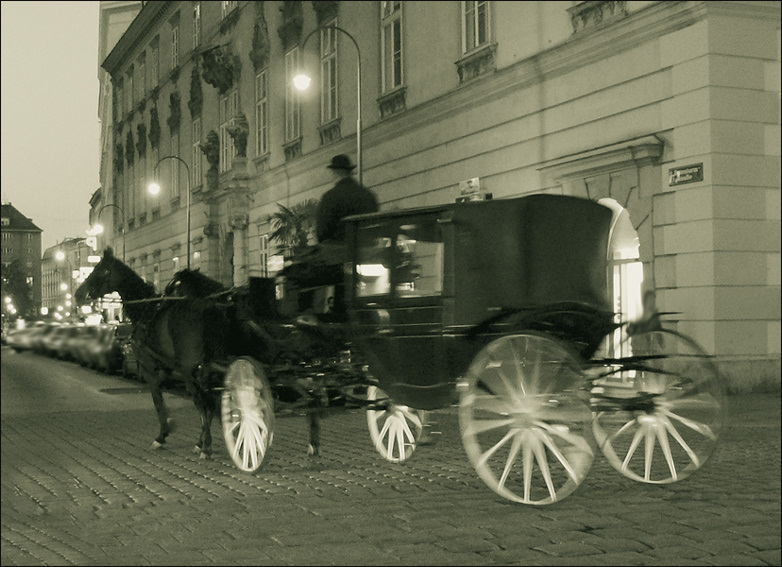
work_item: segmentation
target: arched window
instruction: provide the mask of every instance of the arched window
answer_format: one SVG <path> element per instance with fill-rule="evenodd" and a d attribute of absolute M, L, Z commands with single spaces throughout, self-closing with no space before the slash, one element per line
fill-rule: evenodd
<path fill-rule="evenodd" d="M 628 212 L 615 199 L 605 198 L 597 202 L 611 209 L 613 213 L 608 252 L 608 286 L 611 294 L 613 309 L 623 321 L 636 320 L 641 316 L 642 303 L 643 265 L 640 259 L 640 244 L 637 232 L 634 228 Z M 627 343 L 622 343 L 622 331 L 617 329 L 607 347 L 609 357 L 628 356 L 632 353 L 622 351 L 627 349 Z"/>

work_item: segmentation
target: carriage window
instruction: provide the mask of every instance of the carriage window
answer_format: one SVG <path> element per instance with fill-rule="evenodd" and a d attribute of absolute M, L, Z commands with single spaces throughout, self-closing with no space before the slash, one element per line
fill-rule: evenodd
<path fill-rule="evenodd" d="M 435 219 L 429 219 L 416 224 L 407 224 L 400 226 L 396 239 L 396 258 L 393 278 L 398 297 L 420 297 L 438 295 L 442 293 L 444 248 L 439 227 Z"/>
<path fill-rule="evenodd" d="M 358 255 L 356 267 L 357 278 L 356 285 L 357 296 L 364 297 L 389 294 L 391 290 L 390 281 L 389 259 L 392 251 L 392 241 L 390 237 L 386 236 L 385 225 L 362 226 L 359 230 Z"/>

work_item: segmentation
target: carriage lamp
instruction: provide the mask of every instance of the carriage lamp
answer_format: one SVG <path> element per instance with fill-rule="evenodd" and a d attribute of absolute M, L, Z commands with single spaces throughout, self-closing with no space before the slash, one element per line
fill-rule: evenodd
<path fill-rule="evenodd" d="M 357 54 L 356 58 L 357 64 L 357 100 L 356 104 L 357 120 L 356 138 L 357 146 L 357 175 L 359 184 L 363 182 L 362 155 L 362 113 L 361 109 L 362 105 L 361 90 L 361 53 L 357 42 L 353 36 L 345 30 L 335 25 L 331 25 L 320 28 L 316 28 L 309 33 L 301 44 L 301 51 L 304 52 L 307 42 L 315 33 L 328 30 L 341 32 L 349 38 L 355 47 Z M 305 73 L 301 72 L 293 77 L 293 84 L 296 89 L 302 91 L 306 90 L 310 85 L 312 81 L 311 77 Z"/>

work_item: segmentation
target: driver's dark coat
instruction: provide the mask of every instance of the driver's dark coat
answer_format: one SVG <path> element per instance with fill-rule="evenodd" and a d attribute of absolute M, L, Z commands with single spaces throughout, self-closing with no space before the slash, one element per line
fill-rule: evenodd
<path fill-rule="evenodd" d="M 344 242 L 345 238 L 345 228 L 340 219 L 350 215 L 377 212 L 379 207 L 374 193 L 361 185 L 352 177 L 348 177 L 341 180 L 331 189 L 325 193 L 321 200 L 318 208 L 316 229 L 318 242 L 329 240 Z"/>

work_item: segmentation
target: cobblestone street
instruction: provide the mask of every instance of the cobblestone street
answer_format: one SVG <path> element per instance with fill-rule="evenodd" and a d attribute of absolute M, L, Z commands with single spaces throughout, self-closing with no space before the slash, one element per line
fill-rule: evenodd
<path fill-rule="evenodd" d="M 477 479 L 460 444 L 456 413 L 451 408 L 434 414 L 443 433 L 436 445 L 422 448 L 404 465 L 387 464 L 372 449 L 363 412 L 355 410 L 334 414 L 323 422 L 323 456 L 316 462 L 306 456 L 307 428 L 303 417 L 279 417 L 270 457 L 257 476 L 237 472 L 226 453 L 217 421 L 213 428 L 216 453 L 211 461 L 201 461 L 190 451 L 198 435 L 196 412 L 188 402 L 175 404 L 176 429 L 165 449 L 156 452 L 147 448 L 157 428 L 150 400 L 148 410 L 64 412 L 26 416 L 2 415 L 2 565 L 65 564 L 247 564 L 333 564 L 716 565 L 780 565 L 780 397 L 753 395 L 731 398 L 730 424 L 712 461 L 693 478 L 664 488 L 637 484 L 619 475 L 600 456 L 580 490 L 560 504 L 539 508 L 511 504 L 497 497 Z"/>

